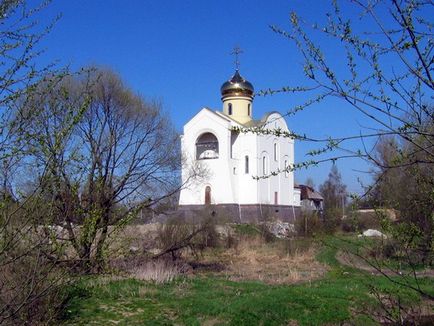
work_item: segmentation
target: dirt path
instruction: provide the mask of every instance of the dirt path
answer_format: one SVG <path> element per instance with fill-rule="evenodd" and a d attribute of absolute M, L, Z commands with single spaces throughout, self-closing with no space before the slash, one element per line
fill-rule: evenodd
<path fill-rule="evenodd" d="M 400 271 L 396 270 L 393 270 L 389 268 L 383 268 L 381 271 L 372 266 L 361 258 L 348 252 L 338 251 L 336 258 L 340 264 L 368 272 L 373 275 L 383 275 L 385 274 L 389 276 L 397 276 L 397 275 L 414 277 L 413 271 L 407 270 Z M 430 269 L 426 270 L 415 271 L 415 275 L 418 277 L 434 277 L 434 270 Z"/>

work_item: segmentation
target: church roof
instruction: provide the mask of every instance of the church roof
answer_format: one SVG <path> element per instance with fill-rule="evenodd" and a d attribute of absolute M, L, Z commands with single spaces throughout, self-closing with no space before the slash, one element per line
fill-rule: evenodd
<path fill-rule="evenodd" d="M 207 107 L 202 108 L 208 111 L 221 118 L 223 118 L 227 120 L 228 121 L 238 122 L 230 118 L 230 117 L 223 113 L 218 111 L 215 111 Z"/>
<path fill-rule="evenodd" d="M 217 111 L 216 113 L 225 117 L 230 120 L 247 128 L 258 127 L 262 127 L 266 124 L 268 119 L 270 115 L 275 114 L 277 114 L 282 115 L 278 112 L 276 111 L 267 112 L 260 120 L 253 120 L 253 119 L 244 123 L 241 123 L 235 120 L 230 116 L 222 112 Z"/>

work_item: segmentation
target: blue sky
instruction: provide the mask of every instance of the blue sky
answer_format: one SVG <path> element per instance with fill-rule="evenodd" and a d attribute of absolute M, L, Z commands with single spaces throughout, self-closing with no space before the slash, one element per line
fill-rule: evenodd
<path fill-rule="evenodd" d="M 289 12 L 296 11 L 311 22 L 322 20 L 329 1 L 318 0 L 264 1 L 221 1 L 130 0 L 126 1 L 104 0 L 55 0 L 43 13 L 42 22 L 48 21 L 61 12 L 62 17 L 43 42 L 46 52 L 40 60 L 47 62 L 56 61 L 61 65 L 69 65 L 74 69 L 87 65 L 95 64 L 109 67 L 118 72 L 129 87 L 147 97 L 160 99 L 178 130 L 202 107 L 221 109 L 219 86 L 234 73 L 233 57 L 228 54 L 236 44 L 245 51 L 240 57 L 242 75 L 254 84 L 256 90 L 301 84 L 303 80 L 302 60 L 293 44 L 271 31 L 269 24 L 289 28 Z M 365 119 L 338 101 L 327 101 L 287 119 L 288 127 L 298 133 L 305 133 L 320 137 L 353 135 L 358 134 L 360 129 L 367 126 Z M 304 100 L 302 95 L 287 94 L 254 98 L 253 113 L 255 118 L 259 118 L 269 111 L 276 110 L 283 113 Z M 358 177 L 368 183 L 371 177 L 358 171 L 368 171 L 371 167 L 359 160 L 347 160 L 336 163 L 350 192 L 360 192 Z M 326 178 L 332 163 L 325 163 L 320 166 L 296 172 L 296 182 L 303 183 L 310 175 L 318 187 Z M 296 162 L 310 159 L 304 154 L 316 145 L 296 142 Z"/>

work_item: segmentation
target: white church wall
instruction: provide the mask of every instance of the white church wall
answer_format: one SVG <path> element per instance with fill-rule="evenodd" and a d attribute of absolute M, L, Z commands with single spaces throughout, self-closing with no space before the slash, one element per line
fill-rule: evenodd
<path fill-rule="evenodd" d="M 293 150 L 294 144 L 293 140 L 286 138 L 279 138 L 271 135 L 261 136 L 252 133 L 240 134 L 236 137 L 231 136 L 230 127 L 236 123 L 217 114 L 205 108 L 195 116 L 184 128 L 184 136 L 182 140 L 183 151 L 192 164 L 196 158 L 196 140 L 204 133 L 209 132 L 215 135 L 219 144 L 219 159 L 198 160 L 209 171 L 203 181 L 198 184 L 193 184 L 187 189 L 181 192 L 180 205 L 205 204 L 205 188 L 208 184 L 211 188 L 211 203 L 216 204 L 227 203 L 250 204 L 275 204 L 275 193 L 277 193 L 277 205 L 294 205 L 293 180 L 293 172 L 284 173 L 264 179 L 256 180 L 252 177 L 264 175 L 263 156 L 266 162 L 265 175 L 283 168 L 286 160 L 288 164 L 293 163 L 294 152 Z M 287 130 L 286 124 L 279 114 L 273 113 L 267 118 L 267 126 Z M 245 173 L 245 155 L 249 155 L 249 174 Z M 277 152 L 276 160 L 274 154 L 275 145 Z"/>
<path fill-rule="evenodd" d="M 237 170 L 237 175 L 235 175 L 233 179 L 234 199 L 235 199 L 234 203 L 243 204 L 253 204 L 257 203 L 257 189 L 256 180 L 251 176 L 255 175 L 255 166 L 253 157 L 256 151 L 256 135 L 249 133 L 239 133 L 232 147 L 233 155 L 232 164 Z M 246 174 L 245 160 L 245 156 L 249 156 L 249 170 Z"/>
<path fill-rule="evenodd" d="M 268 175 L 270 171 L 270 165 L 269 154 L 267 150 L 269 146 L 267 146 L 266 137 L 262 137 L 258 139 L 258 151 L 260 154 L 258 157 L 258 176 L 262 177 Z M 261 178 L 258 182 L 258 195 L 259 203 L 264 204 L 271 204 L 270 199 L 270 182 L 271 178 Z"/>
<path fill-rule="evenodd" d="M 292 139 L 281 137 L 276 137 L 272 135 L 261 137 L 259 148 L 259 152 L 263 152 L 267 153 L 267 160 L 268 164 L 267 169 L 267 173 L 269 174 L 274 171 L 283 170 L 285 159 L 288 160 L 288 164 L 293 163 L 293 151 L 294 143 Z M 293 172 L 288 173 L 280 173 L 276 176 L 270 176 L 268 182 L 261 182 L 259 192 L 269 192 L 266 196 L 262 195 L 260 199 L 263 204 L 275 204 L 275 194 L 277 191 L 277 203 L 281 205 L 294 205 L 293 194 Z M 265 125 L 265 128 L 270 129 L 275 129 L 279 128 L 287 132 L 288 130 L 286 123 L 279 113 L 271 113 L 267 118 Z M 274 153 L 276 143 L 276 159 Z M 262 167 L 262 157 L 260 163 Z"/>
<path fill-rule="evenodd" d="M 293 193 L 294 201 L 294 206 L 301 206 L 301 192 L 300 188 L 294 188 L 294 195 Z"/>
<path fill-rule="evenodd" d="M 230 203 L 234 202 L 234 197 L 232 179 L 233 168 L 230 162 L 230 145 L 231 141 L 230 134 L 230 121 L 224 119 L 207 109 L 203 109 L 188 123 L 184 126 L 184 136 L 182 140 L 182 151 L 192 166 L 196 159 L 196 140 L 203 134 L 209 132 L 215 135 L 218 141 L 219 157 L 215 159 L 205 159 L 196 161 L 201 164 L 206 172 L 201 182 L 193 183 L 181 191 L 179 205 L 197 205 L 205 203 L 205 189 L 207 185 L 211 187 L 211 204 Z M 184 181 L 188 173 L 188 168 L 183 169 Z"/>

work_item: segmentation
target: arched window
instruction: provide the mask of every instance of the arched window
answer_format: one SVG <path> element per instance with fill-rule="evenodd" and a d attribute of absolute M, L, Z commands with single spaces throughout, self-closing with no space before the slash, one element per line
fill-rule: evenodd
<path fill-rule="evenodd" d="M 245 158 L 245 174 L 249 174 L 249 156 L 246 155 Z"/>
<path fill-rule="evenodd" d="M 197 160 L 208 159 L 217 159 L 219 156 L 219 146 L 218 141 L 215 135 L 209 132 L 203 134 L 197 139 L 196 144 L 196 158 Z"/>
<path fill-rule="evenodd" d="M 211 188 L 210 186 L 206 186 L 205 191 L 205 205 L 210 205 L 211 203 Z"/>
<path fill-rule="evenodd" d="M 248 107 L 248 116 L 252 115 L 251 114 L 250 112 L 251 106 L 251 105 L 249 102 Z"/>
<path fill-rule="evenodd" d="M 278 147 L 277 143 L 274 143 L 274 160 L 277 161 L 278 157 L 278 152 L 277 154 Z"/>
<path fill-rule="evenodd" d="M 228 114 L 231 115 L 232 115 L 232 103 L 229 103 L 228 106 Z"/>
<path fill-rule="evenodd" d="M 267 173 L 266 158 L 266 156 L 263 156 L 262 162 L 263 168 L 263 175 L 266 175 Z"/>

